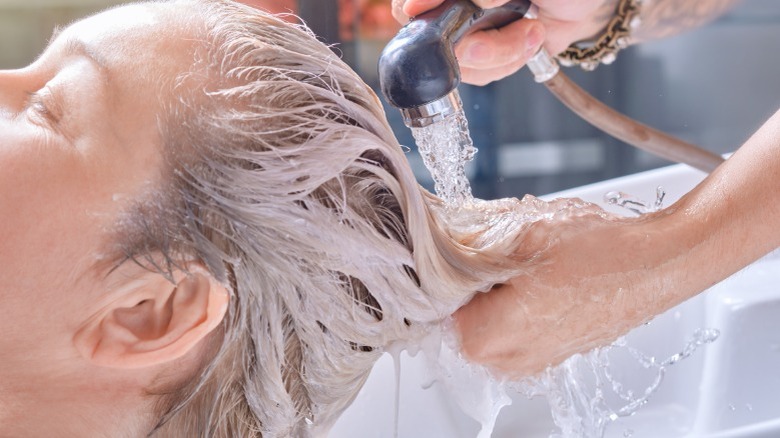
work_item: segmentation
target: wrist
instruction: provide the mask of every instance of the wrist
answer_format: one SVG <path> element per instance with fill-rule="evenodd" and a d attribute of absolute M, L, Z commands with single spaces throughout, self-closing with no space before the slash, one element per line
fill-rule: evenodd
<path fill-rule="evenodd" d="M 610 22 L 615 17 L 619 1 L 620 0 L 605 0 L 599 8 L 594 13 L 591 20 L 588 21 L 583 27 L 581 32 L 581 37 L 574 42 L 595 42 L 599 37 L 605 33 Z"/>
<path fill-rule="evenodd" d="M 593 70 L 600 64 L 611 64 L 616 58 L 618 52 L 631 44 L 631 36 L 633 29 L 637 27 L 641 0 L 611 0 L 604 3 L 602 7 L 595 13 L 593 22 L 598 30 L 588 29 L 585 33 L 588 37 L 576 41 L 556 56 L 563 67 L 577 65 L 588 71 Z"/>

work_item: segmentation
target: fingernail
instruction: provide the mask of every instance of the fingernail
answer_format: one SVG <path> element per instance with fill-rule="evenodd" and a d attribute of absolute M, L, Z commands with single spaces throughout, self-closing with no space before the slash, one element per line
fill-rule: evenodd
<path fill-rule="evenodd" d="M 543 33 L 539 26 L 535 25 L 530 28 L 526 34 L 526 55 L 530 56 L 536 53 L 536 52 L 543 41 Z"/>
<path fill-rule="evenodd" d="M 483 62 L 489 60 L 490 53 L 490 49 L 487 45 L 483 43 L 478 42 L 472 44 L 468 46 L 464 54 L 464 61 L 469 62 Z"/>

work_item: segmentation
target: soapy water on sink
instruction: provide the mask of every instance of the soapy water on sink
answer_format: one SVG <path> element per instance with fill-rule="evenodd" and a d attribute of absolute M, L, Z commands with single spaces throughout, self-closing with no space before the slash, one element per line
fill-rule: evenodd
<path fill-rule="evenodd" d="M 611 345 L 573 356 L 555 367 L 549 367 L 539 375 L 516 382 L 497 381 L 485 367 L 466 362 L 460 354 L 451 329 L 445 323 L 429 335 L 418 348 L 424 352 L 432 376 L 428 385 L 438 382 L 446 388 L 453 401 L 466 413 L 482 425 L 478 438 L 490 438 L 500 410 L 511 403 L 509 392 L 514 391 L 528 397 L 545 396 L 549 404 L 553 420 L 559 431 L 551 433 L 551 438 L 602 437 L 608 425 L 620 418 L 635 414 L 658 389 L 669 367 L 690 356 L 700 347 L 716 340 L 719 333 L 713 329 L 698 329 L 678 353 L 662 360 L 647 355 L 620 339 Z M 499 233 L 504 229 L 546 216 L 545 212 L 534 209 L 501 208 L 499 215 L 495 205 L 473 198 L 465 170 L 466 163 L 472 159 L 476 152 L 468 131 L 465 115 L 461 112 L 424 128 L 413 128 L 412 132 L 423 160 L 433 178 L 437 195 L 444 201 L 449 222 L 455 228 L 465 229 L 476 226 Z M 643 389 L 629 389 L 615 374 L 610 357 L 619 352 L 627 353 L 640 366 L 650 374 L 649 383 Z M 623 192 L 610 192 L 605 195 L 605 202 L 622 207 L 638 215 L 660 210 L 665 194 L 659 186 L 654 203 L 649 203 Z M 588 208 L 588 204 L 572 201 L 569 208 Z M 393 351 L 397 377 L 400 351 Z M 398 398 L 396 398 L 396 437 L 397 433 Z M 623 435 L 632 436 L 634 431 L 626 430 Z M 418 351 L 409 351 L 413 356 Z"/>

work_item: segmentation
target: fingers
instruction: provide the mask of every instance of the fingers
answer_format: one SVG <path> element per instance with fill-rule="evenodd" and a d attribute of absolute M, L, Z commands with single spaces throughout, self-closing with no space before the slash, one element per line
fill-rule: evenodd
<path fill-rule="evenodd" d="M 509 76 L 521 69 L 525 64 L 526 60 L 525 59 L 506 65 L 486 70 L 463 67 L 461 67 L 461 76 L 462 82 L 473 85 L 482 86 Z"/>
<path fill-rule="evenodd" d="M 394 7 L 396 3 L 401 3 L 402 8 L 402 12 L 408 17 L 413 17 L 432 9 L 440 5 L 445 0 L 408 0 L 404 1 L 403 0 L 399 1 L 394 1 Z"/>
<path fill-rule="evenodd" d="M 439 6 L 445 0 L 393 0 L 393 16 L 400 22 L 406 22 L 409 17 L 413 17 Z M 484 9 L 487 8 L 492 8 L 506 4 L 509 0 L 472 0 L 476 5 Z"/>
<path fill-rule="evenodd" d="M 401 24 L 406 24 L 410 17 L 403 12 L 403 7 L 406 0 L 392 0 L 392 5 L 391 9 L 393 17 Z"/>
<path fill-rule="evenodd" d="M 537 52 L 545 38 L 545 27 L 536 20 L 520 20 L 499 29 L 478 32 L 468 36 L 456 48 L 456 54 L 461 68 L 462 78 L 464 82 L 476 85 L 483 85 L 510 75 L 521 68 L 533 54 Z"/>
<path fill-rule="evenodd" d="M 484 9 L 493 8 L 503 5 L 509 1 L 510 0 L 472 0 L 474 4 Z"/>

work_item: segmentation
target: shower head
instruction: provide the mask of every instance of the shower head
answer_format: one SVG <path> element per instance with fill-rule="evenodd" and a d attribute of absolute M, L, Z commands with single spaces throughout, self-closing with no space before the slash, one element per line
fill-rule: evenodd
<path fill-rule="evenodd" d="M 481 9 L 469 0 L 447 0 L 436 8 L 413 18 L 385 47 L 379 59 L 378 70 L 381 90 L 390 104 L 400 109 L 406 125 L 412 127 L 426 126 L 451 114 L 460 109 L 460 99 L 453 93 L 460 82 L 460 73 L 453 47 L 466 35 L 478 30 L 501 27 L 525 17 L 531 6 L 530 0 L 512 0 L 500 7 L 489 9 Z"/>

